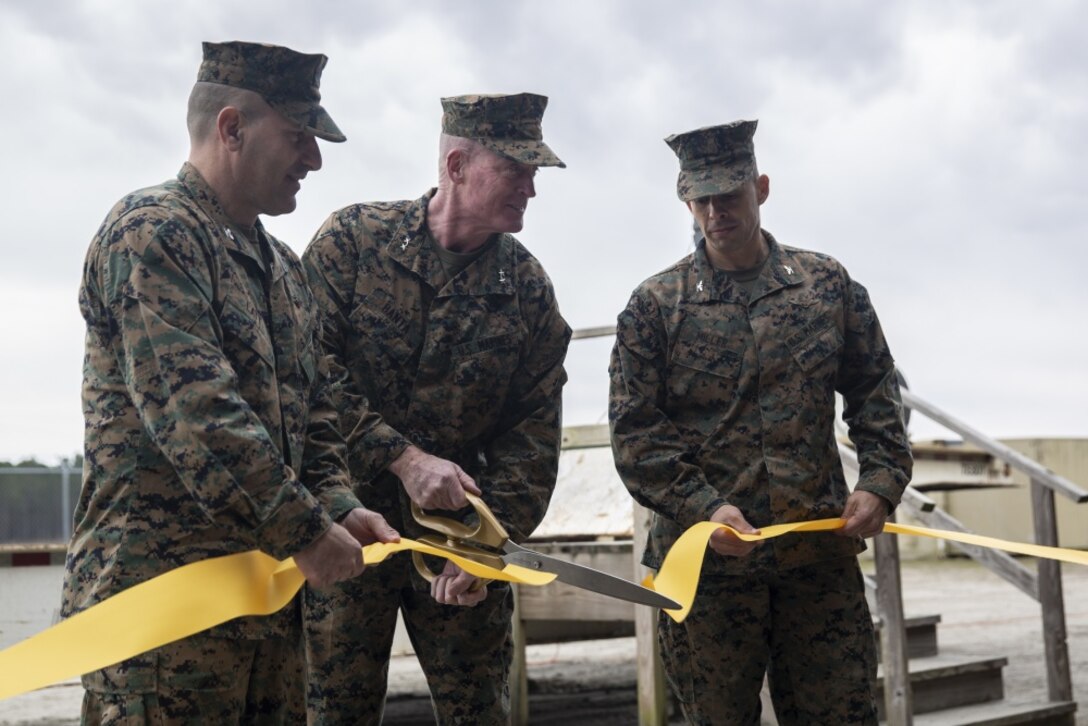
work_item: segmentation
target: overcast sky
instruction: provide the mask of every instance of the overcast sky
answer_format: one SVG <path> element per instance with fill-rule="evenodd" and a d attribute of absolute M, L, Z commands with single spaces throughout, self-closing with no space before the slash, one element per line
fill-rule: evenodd
<path fill-rule="evenodd" d="M 0 1 L 0 137 L 4 138 L 0 190 L 0 460 L 34 456 L 52 463 L 81 449 L 80 391 L 83 327 L 76 300 L 86 246 L 111 205 L 126 192 L 173 177 L 188 153 L 184 106 L 200 60 L 200 40 L 245 40 L 277 43 L 331 57 L 322 80 L 323 103 L 348 137 L 346 145 L 323 144 L 324 169 L 305 180 L 295 214 L 264 220 L 268 228 L 300 253 L 329 212 L 352 202 L 419 197 L 435 180 L 441 96 L 475 92 L 537 92 L 549 96 L 544 136 L 569 168 L 542 170 L 520 239 L 545 264 L 556 286 L 562 311 L 574 329 L 612 324 L 637 283 L 690 252 L 690 215 L 675 196 L 676 159 L 661 139 L 671 134 L 742 118 L 757 118 L 756 155 L 772 183 L 762 222 L 783 243 L 832 253 L 870 292 L 898 363 L 916 393 L 993 436 L 1088 436 L 1087 338 L 1088 190 L 1088 4 L 1071 0 L 944 2 L 867 1 L 727 2 L 552 0 L 545 2 L 230 2 L 125 0 L 74 2 Z M 565 424 L 606 422 L 608 340 L 573 342 L 569 353 Z M 914 418 L 914 438 L 947 437 L 945 429 Z"/>

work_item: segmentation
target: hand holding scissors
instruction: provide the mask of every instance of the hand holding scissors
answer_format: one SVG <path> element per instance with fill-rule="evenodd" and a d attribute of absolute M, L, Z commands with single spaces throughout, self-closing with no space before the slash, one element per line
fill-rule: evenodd
<path fill-rule="evenodd" d="M 473 526 L 443 517 L 425 514 L 416 504 L 412 503 L 412 515 L 418 523 L 442 535 L 427 534 L 420 536 L 418 540 L 439 549 L 500 569 L 509 564 L 555 574 L 557 579 L 573 586 L 634 603 L 675 610 L 680 607 L 678 603 L 651 590 L 619 577 L 525 548 L 511 541 L 507 532 L 484 502 L 476 495 L 468 494 L 467 498 L 477 513 L 479 522 Z M 422 576 L 432 582 L 436 576 L 428 567 L 419 553 L 412 552 L 413 562 Z M 487 580 L 479 580 L 479 586 L 486 584 Z"/>

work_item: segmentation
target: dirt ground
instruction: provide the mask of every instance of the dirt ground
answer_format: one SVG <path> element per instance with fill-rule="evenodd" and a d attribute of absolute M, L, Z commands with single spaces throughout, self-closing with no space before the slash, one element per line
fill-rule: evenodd
<path fill-rule="evenodd" d="M 941 615 L 937 641 L 942 652 L 982 656 L 1006 656 L 1009 662 L 1004 671 L 1006 698 L 1045 700 L 1045 668 L 1038 603 L 967 559 L 905 561 L 902 572 L 906 615 Z M 566 726 L 626 724 L 636 723 L 634 641 L 630 638 L 589 642 L 530 646 L 527 654 L 531 691 L 530 702 L 531 724 L 562 724 Z M 1063 564 L 1063 578 L 1073 692 L 1078 701 L 1077 726 L 1088 726 L 1088 568 Z M 77 682 L 72 681 L 0 703 L 0 724 L 67 725 L 77 724 L 81 691 Z M 390 696 L 385 723 L 400 726 L 432 724 L 423 676 L 413 657 L 394 658 L 390 676 Z M 11 590 L 0 594 L 0 646 L 6 646 L 26 636 L 27 623 L 14 623 Z"/>

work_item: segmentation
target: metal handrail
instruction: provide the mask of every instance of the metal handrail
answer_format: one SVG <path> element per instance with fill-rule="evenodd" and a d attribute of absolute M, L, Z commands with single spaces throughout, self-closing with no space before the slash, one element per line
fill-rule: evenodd
<path fill-rule="evenodd" d="M 572 340 L 611 336 L 615 334 L 616 330 L 616 325 L 609 325 L 607 326 L 601 326 L 590 328 L 585 328 L 573 330 L 571 338 Z"/>

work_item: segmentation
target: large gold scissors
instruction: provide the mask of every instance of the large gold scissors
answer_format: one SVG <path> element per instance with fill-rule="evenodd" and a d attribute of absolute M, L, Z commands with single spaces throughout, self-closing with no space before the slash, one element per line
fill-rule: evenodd
<path fill-rule="evenodd" d="M 539 553 L 521 546 L 511 541 L 507 532 L 488 507 L 478 496 L 466 493 L 468 500 L 477 513 L 479 522 L 474 526 L 444 517 L 427 514 L 413 502 L 411 506 L 413 516 L 419 524 L 442 535 L 424 534 L 416 539 L 440 550 L 461 556 L 498 569 L 510 564 L 555 574 L 556 579 L 576 587 L 634 603 L 667 609 L 679 609 L 679 603 L 654 591 L 619 577 L 591 568 Z M 419 552 L 412 551 L 413 562 L 420 574 L 429 581 L 435 577 Z"/>

